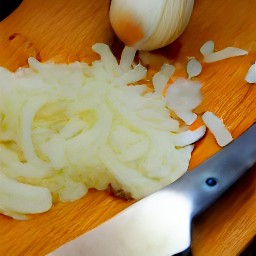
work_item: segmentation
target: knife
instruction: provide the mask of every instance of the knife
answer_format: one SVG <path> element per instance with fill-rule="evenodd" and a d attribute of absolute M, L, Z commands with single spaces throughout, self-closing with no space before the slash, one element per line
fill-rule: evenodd
<path fill-rule="evenodd" d="M 47 255 L 50 256 L 169 256 L 179 254 L 185 255 L 189 250 L 191 239 L 191 222 L 193 218 L 211 205 L 256 162 L 256 123 L 237 139 L 228 145 L 219 152 L 191 171 L 185 174 L 175 182 L 139 201 L 118 214 L 108 221 L 72 241 L 65 244 L 56 250 Z"/>

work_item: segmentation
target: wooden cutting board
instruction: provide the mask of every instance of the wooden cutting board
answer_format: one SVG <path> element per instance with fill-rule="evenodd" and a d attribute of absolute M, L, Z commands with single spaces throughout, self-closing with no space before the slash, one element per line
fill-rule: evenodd
<path fill-rule="evenodd" d="M 197 110 L 198 114 L 208 109 L 222 118 L 235 138 L 256 121 L 256 86 L 247 84 L 244 79 L 246 73 L 250 66 L 256 59 L 256 20 L 255 16 L 256 0 L 239 1 L 227 0 L 197 0 L 195 6 L 191 21 L 186 31 L 177 41 L 164 49 L 165 53 L 179 63 L 185 64 L 188 57 L 194 56 L 201 60 L 199 49 L 204 42 L 210 39 L 215 41 L 217 50 L 230 46 L 234 46 L 249 50 L 249 55 L 205 65 L 202 73 L 198 78 L 203 84 L 204 101 Z M 57 62 L 70 62 L 76 60 L 87 61 L 96 57 L 90 49 L 91 45 L 96 42 L 112 43 L 116 40 L 111 29 L 108 19 L 108 12 L 109 0 L 92 1 L 88 0 L 58 0 L 52 1 L 24 0 L 17 10 L 0 23 L 0 65 L 14 70 L 20 66 L 24 66 L 28 57 L 33 56 L 42 61 L 51 59 Z M 66 242 L 88 231 L 111 217 L 132 203 L 112 197 L 108 192 L 101 192 L 91 191 L 87 196 L 73 203 L 57 204 L 47 213 L 31 217 L 29 221 L 16 221 L 0 214 L 0 255 L 7 256 L 39 256 L 44 255 Z M 194 221 L 192 236 L 192 248 L 195 256 L 231 256 L 238 255 L 250 241 L 256 233 L 256 167 L 250 171 L 227 193 L 222 197 L 220 201 Z M 206 138 L 196 145 L 191 162 L 190 168 L 194 167 L 219 150 L 211 134 L 207 133 Z"/>

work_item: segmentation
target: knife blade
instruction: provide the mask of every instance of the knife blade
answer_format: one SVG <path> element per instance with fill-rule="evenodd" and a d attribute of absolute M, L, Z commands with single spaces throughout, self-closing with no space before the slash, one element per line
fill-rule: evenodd
<path fill-rule="evenodd" d="M 228 145 L 219 152 L 191 171 L 187 173 L 173 183 L 137 202 L 98 227 L 53 251 L 47 256 L 139 256 L 170 256 L 188 250 L 191 240 L 191 222 L 193 218 L 211 205 L 256 162 L 256 124 L 255 124 L 237 139 Z"/>

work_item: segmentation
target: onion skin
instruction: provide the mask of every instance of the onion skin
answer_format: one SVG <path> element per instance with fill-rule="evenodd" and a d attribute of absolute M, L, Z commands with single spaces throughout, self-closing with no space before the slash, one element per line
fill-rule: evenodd
<path fill-rule="evenodd" d="M 125 45 L 132 46 L 137 49 L 148 51 L 163 47 L 171 43 L 181 35 L 187 26 L 193 9 L 194 0 L 119 0 L 112 0 L 110 8 L 110 22 L 116 34 Z"/>

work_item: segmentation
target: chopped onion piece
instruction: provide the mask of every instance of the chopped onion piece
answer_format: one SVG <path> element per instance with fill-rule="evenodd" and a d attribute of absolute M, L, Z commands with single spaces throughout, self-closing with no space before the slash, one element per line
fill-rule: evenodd
<path fill-rule="evenodd" d="M 222 147 L 230 143 L 233 139 L 231 134 L 226 128 L 221 119 L 217 117 L 214 113 L 207 111 L 209 112 L 205 112 L 202 116 L 202 118 L 207 127 L 208 127 L 214 136 L 218 144 Z"/>
<path fill-rule="evenodd" d="M 256 63 L 252 65 L 249 69 L 246 75 L 245 80 L 249 83 L 256 83 Z"/>
<path fill-rule="evenodd" d="M 208 40 L 210 41 L 205 42 L 201 48 L 200 47 L 200 51 L 202 55 L 206 55 L 210 54 L 214 52 L 214 42 L 212 40 Z"/>
<path fill-rule="evenodd" d="M 191 124 L 196 120 L 197 116 L 196 114 L 191 111 L 200 104 L 202 100 L 202 96 L 200 91 L 201 87 L 201 86 L 200 82 L 187 80 L 183 78 L 178 78 L 167 90 L 166 96 L 167 106 L 176 113 L 177 116 L 182 119 L 185 123 L 189 125 Z"/>
<path fill-rule="evenodd" d="M 210 54 L 205 55 L 204 58 L 204 62 L 209 63 L 218 61 L 229 58 L 239 56 L 247 55 L 248 53 L 248 51 L 240 49 L 241 48 L 230 47 L 228 47 L 224 49 Z"/>
<path fill-rule="evenodd" d="M 175 67 L 173 65 L 165 64 L 164 64 L 159 72 L 156 73 L 153 77 L 153 85 L 156 93 L 162 95 L 163 90 L 166 85 L 171 77 L 175 71 Z"/>
<path fill-rule="evenodd" d="M 158 54 L 156 54 L 149 52 L 139 51 L 139 57 L 143 64 L 144 65 L 151 65 L 158 68 L 162 67 L 162 65 L 166 64 L 170 64 L 170 60 L 162 55 Z"/>
<path fill-rule="evenodd" d="M 120 68 L 124 71 L 128 71 L 131 70 L 131 67 L 133 63 L 136 52 L 136 50 L 132 47 L 125 46 L 125 47 L 121 55 L 120 65 L 119 63 Z"/>
<path fill-rule="evenodd" d="M 193 130 L 188 130 L 180 133 L 176 135 L 174 144 L 177 146 L 183 147 L 194 143 L 200 139 L 204 136 L 206 131 L 206 128 L 203 124 L 201 127 L 197 128 L 198 129 L 191 131 Z"/>
<path fill-rule="evenodd" d="M 37 162 L 41 162 L 41 160 L 37 157 L 35 152 L 34 149 L 32 139 L 32 124 L 35 114 L 46 101 L 47 100 L 41 100 L 35 97 L 35 98 L 24 105 L 23 110 L 21 115 L 22 129 L 22 135 L 21 139 L 22 139 L 23 148 L 25 159 L 30 161 Z"/>
<path fill-rule="evenodd" d="M 125 87 L 128 84 L 134 83 L 142 79 L 146 76 L 147 70 L 145 67 L 139 64 L 132 69 L 123 74 L 115 80 L 119 81 L 117 82 L 124 85 Z"/>
<path fill-rule="evenodd" d="M 50 192 L 47 188 L 20 183 L 13 179 L 11 179 L 4 174 L 0 172 L 0 211 L 10 211 L 14 213 L 19 213 L 23 214 L 32 213 L 39 213 L 44 212 L 50 209 L 52 205 L 52 198 Z"/>
<path fill-rule="evenodd" d="M 92 46 L 93 51 L 94 51 L 100 55 L 101 59 L 102 62 L 105 68 L 110 71 L 114 71 L 118 70 L 119 66 L 117 62 L 116 58 L 111 51 L 108 45 L 107 45 L 103 43 L 97 43 Z"/>
<path fill-rule="evenodd" d="M 200 62 L 194 58 L 190 59 L 187 65 L 187 71 L 189 80 L 190 79 L 197 76 L 201 73 L 202 69 L 202 66 Z"/>

